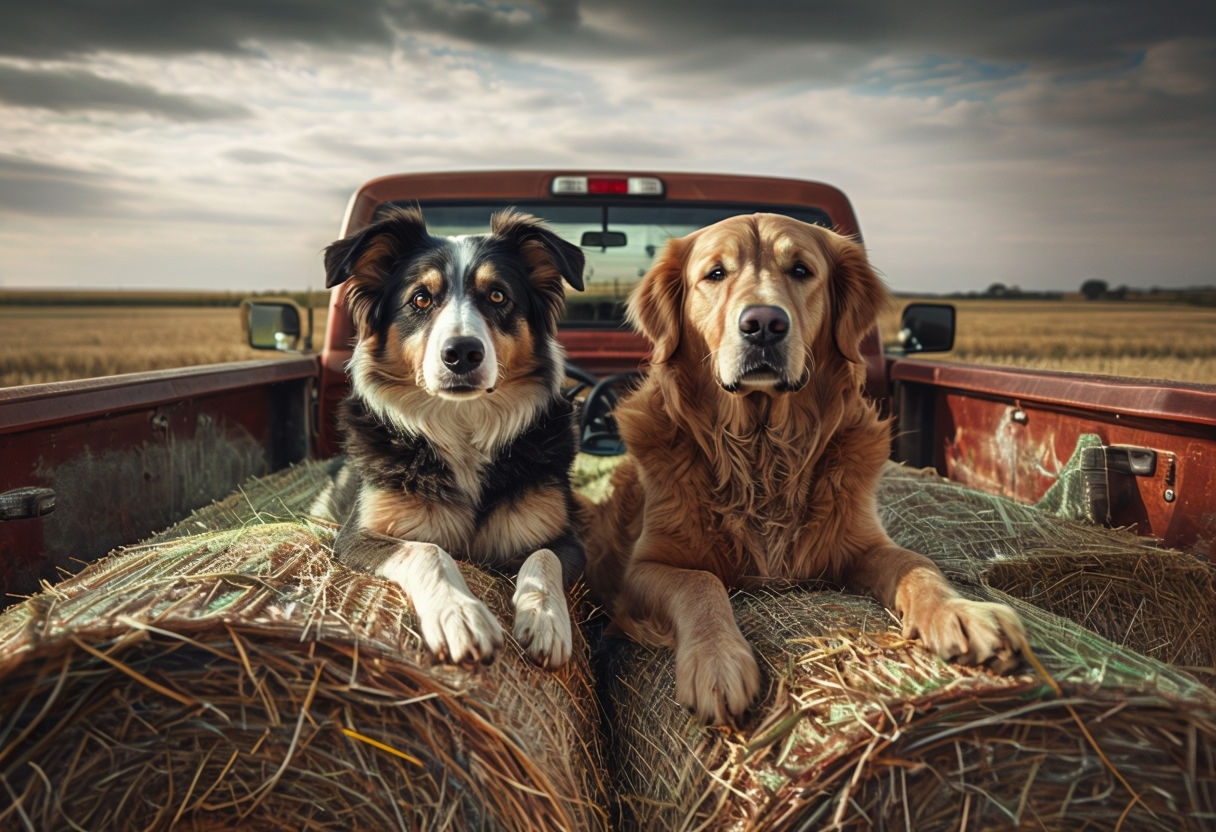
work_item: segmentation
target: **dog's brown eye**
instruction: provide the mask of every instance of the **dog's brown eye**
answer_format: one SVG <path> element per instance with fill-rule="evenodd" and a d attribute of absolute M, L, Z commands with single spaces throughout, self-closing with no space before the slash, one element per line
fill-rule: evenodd
<path fill-rule="evenodd" d="M 790 272 L 792 276 L 797 279 L 805 279 L 813 276 L 812 270 L 804 264 L 800 262 L 796 262 Z"/>
<path fill-rule="evenodd" d="M 498 289 L 491 289 L 487 295 L 488 300 L 495 305 L 501 305 L 507 300 L 504 292 Z"/>
<path fill-rule="evenodd" d="M 726 271 L 722 266 L 718 265 L 711 269 L 706 275 L 706 279 L 712 281 L 720 281 L 726 278 Z"/>
<path fill-rule="evenodd" d="M 433 302 L 433 298 L 430 293 L 424 290 L 420 290 L 411 298 L 411 305 L 418 310 L 424 310 L 430 307 Z"/>

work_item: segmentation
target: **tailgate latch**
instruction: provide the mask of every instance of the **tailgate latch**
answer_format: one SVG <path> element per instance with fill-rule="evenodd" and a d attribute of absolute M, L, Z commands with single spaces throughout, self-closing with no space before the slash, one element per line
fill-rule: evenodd
<path fill-rule="evenodd" d="M 31 519 L 47 515 L 55 509 L 56 497 L 54 490 L 43 487 L 24 487 L 0 493 L 0 521 Z"/>
<path fill-rule="evenodd" d="M 1141 447 L 1117 445 L 1082 448 L 1081 464 L 1086 490 L 1089 519 L 1096 524 L 1113 525 L 1141 498 L 1135 478 L 1155 478 L 1162 466 L 1163 500 L 1168 503 L 1173 502 L 1176 496 L 1175 491 L 1176 464 L 1174 454 Z"/>

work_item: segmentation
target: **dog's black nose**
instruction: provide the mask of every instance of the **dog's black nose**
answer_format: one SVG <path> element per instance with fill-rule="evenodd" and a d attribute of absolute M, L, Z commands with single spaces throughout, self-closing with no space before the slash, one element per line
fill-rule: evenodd
<path fill-rule="evenodd" d="M 780 307 L 767 305 L 745 307 L 739 318 L 738 326 L 745 340 L 752 344 L 764 345 L 775 343 L 783 339 L 789 330 L 790 322 L 788 314 Z"/>
<path fill-rule="evenodd" d="M 470 372 L 480 366 L 485 356 L 484 347 L 479 338 L 468 336 L 450 338 L 442 345 L 441 358 L 445 366 L 454 373 L 463 374 Z"/>

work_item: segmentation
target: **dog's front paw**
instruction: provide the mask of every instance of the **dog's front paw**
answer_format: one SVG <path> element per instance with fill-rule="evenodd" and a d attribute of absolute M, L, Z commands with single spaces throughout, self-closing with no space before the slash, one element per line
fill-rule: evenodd
<path fill-rule="evenodd" d="M 965 665 L 986 665 L 997 673 L 1008 673 L 1020 665 L 1020 655 L 1028 646 L 1024 628 L 1017 614 L 1008 606 L 997 603 L 972 601 L 959 597 L 949 597 L 930 604 L 923 604 L 910 610 L 903 621 L 903 635 L 910 638 L 917 637 L 942 658 Z"/>
<path fill-rule="evenodd" d="M 377 574 L 395 582 L 406 592 L 414 606 L 421 635 L 426 647 L 441 660 L 457 663 L 488 662 L 503 642 L 502 627 L 488 608 L 471 593 L 457 565 L 446 551 L 431 542 L 403 542 L 377 568 Z"/>
<path fill-rule="evenodd" d="M 515 612 L 514 635 L 531 659 L 539 665 L 548 669 L 555 669 L 564 665 L 570 658 L 572 651 L 572 629 L 568 609 L 563 595 L 554 596 L 540 592 L 528 592 L 515 595 Z"/>
<path fill-rule="evenodd" d="M 555 669 L 564 665 L 572 654 L 572 627 L 563 588 L 561 564 L 552 550 L 542 549 L 531 555 L 521 568 L 513 598 L 515 612 L 514 635 L 531 659 L 539 665 L 548 669 Z"/>
<path fill-rule="evenodd" d="M 760 673 L 750 645 L 738 632 L 714 637 L 702 637 L 677 646 L 675 659 L 676 697 L 680 704 L 690 709 L 703 723 L 722 725 L 735 721 L 741 716 L 756 697 L 760 688 Z"/>
<path fill-rule="evenodd" d="M 418 610 L 419 625 L 423 639 L 429 649 L 441 660 L 459 664 L 490 661 L 503 643 L 503 632 L 498 620 L 483 602 L 471 595 L 454 590 L 445 601 Z"/>

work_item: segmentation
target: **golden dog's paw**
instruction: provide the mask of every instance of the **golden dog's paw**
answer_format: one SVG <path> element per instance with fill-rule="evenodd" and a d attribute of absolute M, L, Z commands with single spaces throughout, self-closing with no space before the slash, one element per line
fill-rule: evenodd
<path fill-rule="evenodd" d="M 445 601 L 417 609 L 422 637 L 428 648 L 441 660 L 459 664 L 490 661 L 503 643 L 503 630 L 493 613 L 477 598 L 461 592 L 452 592 Z"/>
<path fill-rule="evenodd" d="M 568 609 L 563 595 L 554 596 L 545 592 L 516 593 L 514 600 L 515 611 L 514 636 L 532 660 L 540 666 L 551 670 L 563 666 L 570 658 L 572 651 L 572 629 Z"/>
<path fill-rule="evenodd" d="M 950 597 L 931 604 L 922 605 L 910 611 L 903 622 L 903 636 L 911 638 L 918 637 L 940 657 L 968 666 L 985 665 L 997 673 L 1009 673 L 1020 664 L 1020 656 L 1028 647 L 1025 631 L 1017 614 L 1008 606 L 996 603 L 973 601 L 958 597 Z"/>
<path fill-rule="evenodd" d="M 677 647 L 675 662 L 677 701 L 692 711 L 699 720 L 708 724 L 724 725 L 737 720 L 757 696 L 760 688 L 760 672 L 750 646 L 738 633 L 717 638 L 705 638 Z"/>

